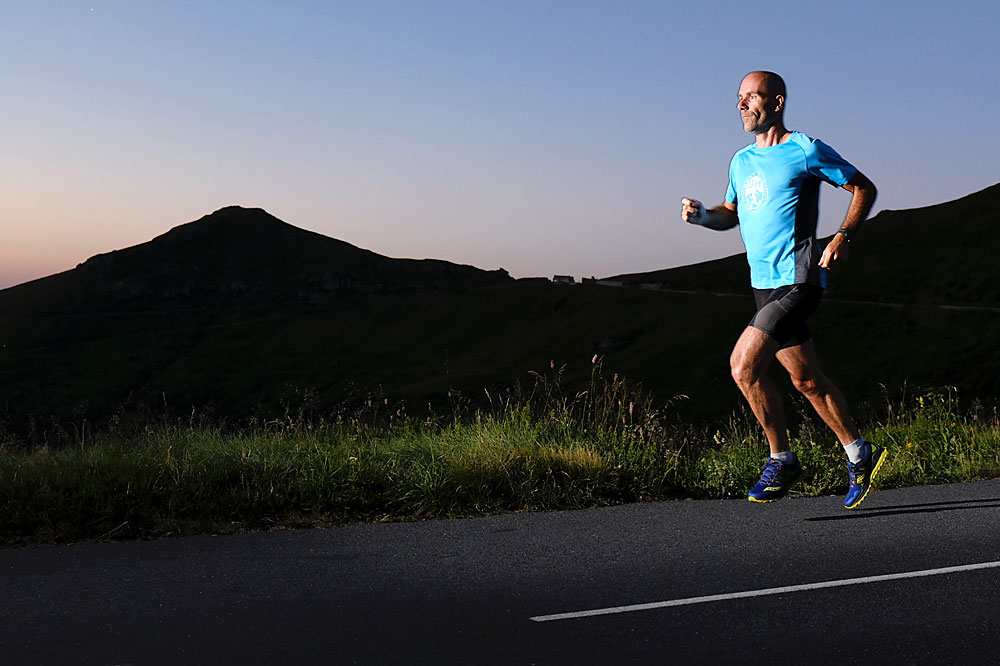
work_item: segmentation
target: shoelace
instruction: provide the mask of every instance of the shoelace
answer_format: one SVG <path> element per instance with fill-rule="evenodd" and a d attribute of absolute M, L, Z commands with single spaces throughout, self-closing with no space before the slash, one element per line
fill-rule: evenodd
<path fill-rule="evenodd" d="M 848 463 L 850 485 L 855 487 L 859 482 L 859 478 L 863 480 L 866 473 L 866 470 L 862 468 L 863 461 L 859 461 L 858 463 Z"/>
<path fill-rule="evenodd" d="M 769 458 L 766 462 L 762 471 L 762 475 L 761 480 L 764 480 L 768 486 L 775 478 L 782 467 L 782 462 L 776 459 Z"/>

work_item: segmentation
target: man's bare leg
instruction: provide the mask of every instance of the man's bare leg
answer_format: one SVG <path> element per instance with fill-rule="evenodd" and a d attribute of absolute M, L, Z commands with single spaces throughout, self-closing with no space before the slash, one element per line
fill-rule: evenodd
<path fill-rule="evenodd" d="M 841 444 L 846 446 L 860 439 L 861 435 L 849 412 L 846 400 L 841 392 L 821 370 L 813 341 L 809 340 L 801 345 L 780 350 L 776 354 L 776 358 L 788 372 L 793 384 L 808 400 L 825 424 L 834 432 Z"/>
<path fill-rule="evenodd" d="M 772 454 L 788 451 L 789 447 L 786 422 L 782 403 L 777 387 L 767 374 L 768 367 L 778 351 L 779 346 L 775 340 L 762 331 L 753 327 L 747 327 L 737 342 L 731 356 L 731 371 L 733 378 L 747 400 L 753 413 L 764 431 Z"/>
<path fill-rule="evenodd" d="M 839 439 L 850 459 L 848 466 L 850 484 L 845 501 L 845 508 L 854 509 L 865 499 L 872 487 L 872 481 L 885 459 L 885 449 L 872 443 L 864 442 L 856 425 L 849 413 L 846 402 L 842 394 L 830 380 L 821 372 L 814 346 L 811 340 L 801 345 L 781 350 L 775 355 L 788 372 L 794 385 L 810 402 L 820 417 Z"/>

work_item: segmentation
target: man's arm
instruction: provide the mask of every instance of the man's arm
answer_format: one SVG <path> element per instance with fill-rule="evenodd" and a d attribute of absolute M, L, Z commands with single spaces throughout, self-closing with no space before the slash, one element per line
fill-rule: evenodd
<path fill-rule="evenodd" d="M 682 198 L 682 219 L 686 222 L 706 227 L 715 230 L 729 230 L 738 224 L 737 208 L 735 203 L 725 202 L 720 206 L 707 210 L 700 201 L 687 198 Z"/>
<path fill-rule="evenodd" d="M 819 265 L 824 268 L 829 268 L 831 263 L 839 259 L 846 258 L 848 243 L 847 237 L 859 228 L 862 223 L 868 216 L 877 196 L 877 190 L 873 182 L 860 172 L 856 172 L 843 188 L 851 192 L 853 196 L 843 223 L 823 252 Z"/>

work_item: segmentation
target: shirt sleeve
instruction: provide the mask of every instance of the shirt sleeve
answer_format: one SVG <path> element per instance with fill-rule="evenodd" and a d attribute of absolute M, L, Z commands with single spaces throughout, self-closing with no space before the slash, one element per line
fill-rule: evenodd
<path fill-rule="evenodd" d="M 858 170 L 851 164 L 844 159 L 831 147 L 819 140 L 813 139 L 806 148 L 807 171 L 813 175 L 837 186 L 842 186 L 848 183 Z"/>

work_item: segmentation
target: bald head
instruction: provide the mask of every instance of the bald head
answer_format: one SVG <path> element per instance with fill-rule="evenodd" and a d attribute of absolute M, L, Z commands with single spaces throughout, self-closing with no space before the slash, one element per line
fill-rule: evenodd
<path fill-rule="evenodd" d="M 787 96 L 785 83 L 781 76 L 776 73 L 769 71 L 760 70 L 751 72 L 744 77 L 744 82 L 751 77 L 759 78 L 764 91 L 770 96 L 775 96 L 779 95 L 786 99 Z"/>

